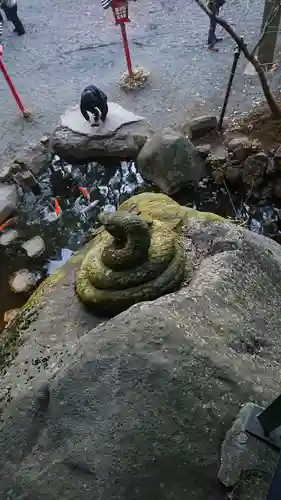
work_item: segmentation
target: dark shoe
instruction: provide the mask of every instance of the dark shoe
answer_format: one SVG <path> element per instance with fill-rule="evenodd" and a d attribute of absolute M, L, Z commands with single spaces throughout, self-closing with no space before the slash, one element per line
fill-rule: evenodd
<path fill-rule="evenodd" d="M 19 35 L 17 36 L 21 36 L 25 34 L 25 29 L 23 28 L 21 29 L 16 30 L 18 29 L 13 30 Z"/>
<path fill-rule="evenodd" d="M 219 52 L 219 50 L 213 46 L 215 45 L 213 44 L 208 46 L 208 50 L 215 52 Z"/>

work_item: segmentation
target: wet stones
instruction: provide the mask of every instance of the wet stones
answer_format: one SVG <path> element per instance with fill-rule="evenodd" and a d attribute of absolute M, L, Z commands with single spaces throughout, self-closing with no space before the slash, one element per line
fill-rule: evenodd
<path fill-rule="evenodd" d="M 23 187 L 24 189 L 32 191 L 35 195 L 40 195 L 41 191 L 41 189 L 39 184 L 33 174 L 30 170 L 26 170 L 26 171 L 19 172 L 13 176 L 16 183 Z"/>
<path fill-rule="evenodd" d="M 279 179 L 281 176 L 281 147 L 274 153 L 273 151 L 269 152 L 260 151 L 261 145 L 256 139 L 252 140 L 245 136 L 233 138 L 222 145 L 216 147 L 206 158 L 205 163 L 211 174 L 215 183 L 222 186 L 226 181 L 232 186 L 236 188 L 245 189 L 247 195 L 252 195 L 257 199 L 262 199 L 264 200 L 273 196 L 281 197 L 281 189 Z"/>
<path fill-rule="evenodd" d="M 222 184 L 224 179 L 224 170 L 227 158 L 227 155 L 225 150 L 221 147 L 222 148 L 218 148 L 209 155 L 206 160 L 206 166 L 212 175 L 213 178 L 216 184 Z"/>
<path fill-rule="evenodd" d="M 246 158 L 254 153 L 258 151 L 258 143 L 251 141 L 247 136 L 240 136 L 242 137 L 237 137 L 230 140 L 227 144 L 226 148 L 228 152 L 228 157 L 232 160 L 240 162 L 246 160 Z"/>
<path fill-rule="evenodd" d="M 181 133 L 170 128 L 166 128 L 161 132 L 155 134 L 144 146 L 138 156 L 137 163 L 140 172 L 143 176 L 156 184 L 165 193 L 169 195 L 173 194 L 179 191 L 190 182 L 197 182 L 201 179 L 206 176 L 206 168 L 204 162 L 195 147 L 188 138 Z"/>
<path fill-rule="evenodd" d="M 47 147 L 49 144 L 50 139 L 50 135 L 46 135 L 48 134 L 45 135 L 41 137 L 39 142 L 44 146 Z"/>
<path fill-rule="evenodd" d="M 195 118 L 191 121 L 189 122 L 188 127 L 188 134 L 189 138 L 193 140 L 201 137 L 207 134 L 216 130 L 217 130 L 217 128 L 218 124 L 216 116 L 208 115 L 204 116 L 203 116 Z"/>
<path fill-rule="evenodd" d="M 13 243 L 16 239 L 18 236 L 18 231 L 14 229 L 8 229 L 0 235 L 0 245 L 4 247 L 6 247 Z"/>
<path fill-rule="evenodd" d="M 0 173 L 0 182 L 9 182 L 13 180 L 13 176 L 19 172 L 20 168 L 21 167 L 17 164 L 11 163 L 13 164 L 6 165 L 1 168 Z"/>
<path fill-rule="evenodd" d="M 212 149 L 210 144 L 199 144 L 201 145 L 197 145 L 196 148 L 197 151 L 201 157 L 201 158 L 205 160 L 210 154 Z"/>
<path fill-rule="evenodd" d="M 255 188 L 261 186 L 269 162 L 267 154 L 261 152 L 257 154 L 250 156 L 247 158 L 244 164 L 242 176 L 243 183 L 248 187 Z"/>
<path fill-rule="evenodd" d="M 19 165 L 21 170 L 29 170 L 35 175 L 37 175 L 43 171 L 49 165 L 50 157 L 49 149 L 39 142 L 37 143 L 31 144 L 26 148 L 18 155 L 13 159 L 13 163 Z"/>
<path fill-rule="evenodd" d="M 4 322 L 7 327 L 15 318 L 19 312 L 20 310 L 19 308 L 16 308 L 8 310 L 4 313 Z"/>
<path fill-rule="evenodd" d="M 10 279 L 9 281 L 9 285 L 12 291 L 17 294 L 22 293 L 28 293 L 32 291 L 35 287 L 37 283 L 37 277 L 35 273 L 33 273 L 26 269 L 21 269 L 13 274 Z"/>
<path fill-rule="evenodd" d="M 36 236 L 23 244 L 22 247 L 26 252 L 27 256 L 34 259 L 34 258 L 38 257 L 44 253 L 45 249 L 45 244 L 43 240 L 40 236 Z"/>
<path fill-rule="evenodd" d="M 17 189 L 15 185 L 12 185 L 0 184 L 0 224 L 2 224 L 17 208 L 18 198 Z"/>

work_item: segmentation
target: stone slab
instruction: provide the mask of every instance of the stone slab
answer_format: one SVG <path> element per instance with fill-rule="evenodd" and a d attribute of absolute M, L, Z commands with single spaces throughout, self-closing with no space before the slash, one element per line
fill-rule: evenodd
<path fill-rule="evenodd" d="M 88 135 L 92 137 L 105 137 L 113 135 L 118 129 L 124 125 L 138 122 L 143 120 L 144 118 L 136 115 L 120 106 L 119 104 L 112 102 L 108 102 L 108 106 L 109 110 L 105 122 L 102 122 L 99 127 L 93 127 L 85 120 L 80 111 L 80 107 L 77 106 L 69 108 L 62 114 L 60 120 L 60 125 L 69 129 L 74 132 L 85 135 Z"/>
<path fill-rule="evenodd" d="M 22 243 L 22 247 L 26 252 L 28 256 L 28 257 L 33 258 L 40 256 L 44 252 L 45 248 L 45 244 L 43 240 L 40 236 L 37 236 L 27 241 L 23 244 Z"/>

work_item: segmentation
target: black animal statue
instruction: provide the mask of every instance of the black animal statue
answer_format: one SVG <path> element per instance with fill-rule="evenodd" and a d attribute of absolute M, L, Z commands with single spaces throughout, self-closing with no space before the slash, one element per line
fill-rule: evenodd
<path fill-rule="evenodd" d="M 83 91 L 81 96 L 80 107 L 81 112 L 84 118 L 93 126 L 100 126 L 101 121 L 105 121 L 108 111 L 107 98 L 106 94 L 94 85 L 88 85 Z"/>

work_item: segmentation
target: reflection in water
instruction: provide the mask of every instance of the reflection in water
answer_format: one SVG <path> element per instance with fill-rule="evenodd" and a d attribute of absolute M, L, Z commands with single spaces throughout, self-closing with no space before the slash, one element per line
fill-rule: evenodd
<path fill-rule="evenodd" d="M 242 207 L 238 209 L 238 213 L 245 222 L 247 228 L 253 232 L 272 238 L 281 243 L 281 233 L 280 220 L 278 214 L 279 210 L 274 207 L 274 205 L 269 205 L 265 203 L 262 203 L 256 206 L 251 206 L 247 203 L 243 203 Z"/>
<path fill-rule="evenodd" d="M 136 192 L 151 189 L 137 172 L 133 162 L 113 162 L 103 165 L 97 162 L 92 162 L 85 165 L 70 165 L 62 161 L 59 157 L 55 156 L 49 169 L 38 178 L 42 191 L 39 197 L 30 192 L 24 192 L 20 187 L 20 217 L 17 224 L 17 229 L 19 236 L 11 246 L 5 249 L 0 247 L 1 267 L 0 265 L 1 295 L 5 296 L 0 305 L 0 332 L 3 327 L 3 317 L 6 310 L 21 306 L 26 301 L 27 296 L 13 294 L 8 285 L 8 280 L 12 273 L 25 267 L 34 272 L 39 269 L 43 278 L 53 273 L 67 261 L 72 254 L 85 242 L 90 231 L 98 225 L 97 217 L 101 210 L 110 212 L 115 211 L 122 202 Z M 44 256 L 33 261 L 27 258 L 21 246 L 24 241 L 38 235 L 42 237 L 45 243 L 46 250 Z M 61 213 L 59 217 L 55 210 L 55 199 L 61 208 Z"/>
<path fill-rule="evenodd" d="M 17 221 L 16 229 L 19 234 L 18 238 L 6 249 L 0 247 L 0 278 L 2 286 L 0 290 L 0 332 L 3 325 L 3 317 L 6 310 L 22 306 L 28 297 L 21 295 L 17 296 L 9 290 L 8 279 L 14 271 L 24 268 L 41 273 L 42 279 L 54 272 L 65 263 L 74 252 L 86 242 L 90 233 L 98 224 L 98 215 L 100 211 L 114 212 L 121 203 L 132 195 L 142 191 L 157 191 L 157 189 L 144 181 L 137 172 L 133 162 L 119 162 L 115 160 L 103 165 L 95 161 L 85 165 L 70 165 L 61 161 L 59 157 L 54 157 L 51 168 L 38 178 L 42 191 L 37 197 L 30 192 L 20 192 L 21 200 L 20 217 Z M 273 238 L 281 242 L 280 222 L 278 212 L 273 206 L 250 201 L 246 204 L 241 201 L 241 193 L 232 193 L 231 198 L 224 187 L 215 187 L 211 179 L 205 178 L 196 187 L 192 186 L 184 188 L 175 199 L 180 203 L 204 211 L 214 212 L 226 217 L 234 218 L 233 204 L 237 214 L 250 230 Z M 33 260 L 27 258 L 21 246 L 26 240 L 38 235 L 42 237 L 45 243 L 46 250 L 43 256 Z M 55 199 L 61 208 L 60 217 L 55 210 Z"/>
<path fill-rule="evenodd" d="M 47 272 L 48 277 L 49 276 L 51 275 L 66 263 L 73 254 L 73 251 L 70 250 L 66 248 L 62 248 L 60 251 L 60 254 L 58 259 L 49 259 L 45 266 L 44 266 Z"/>

